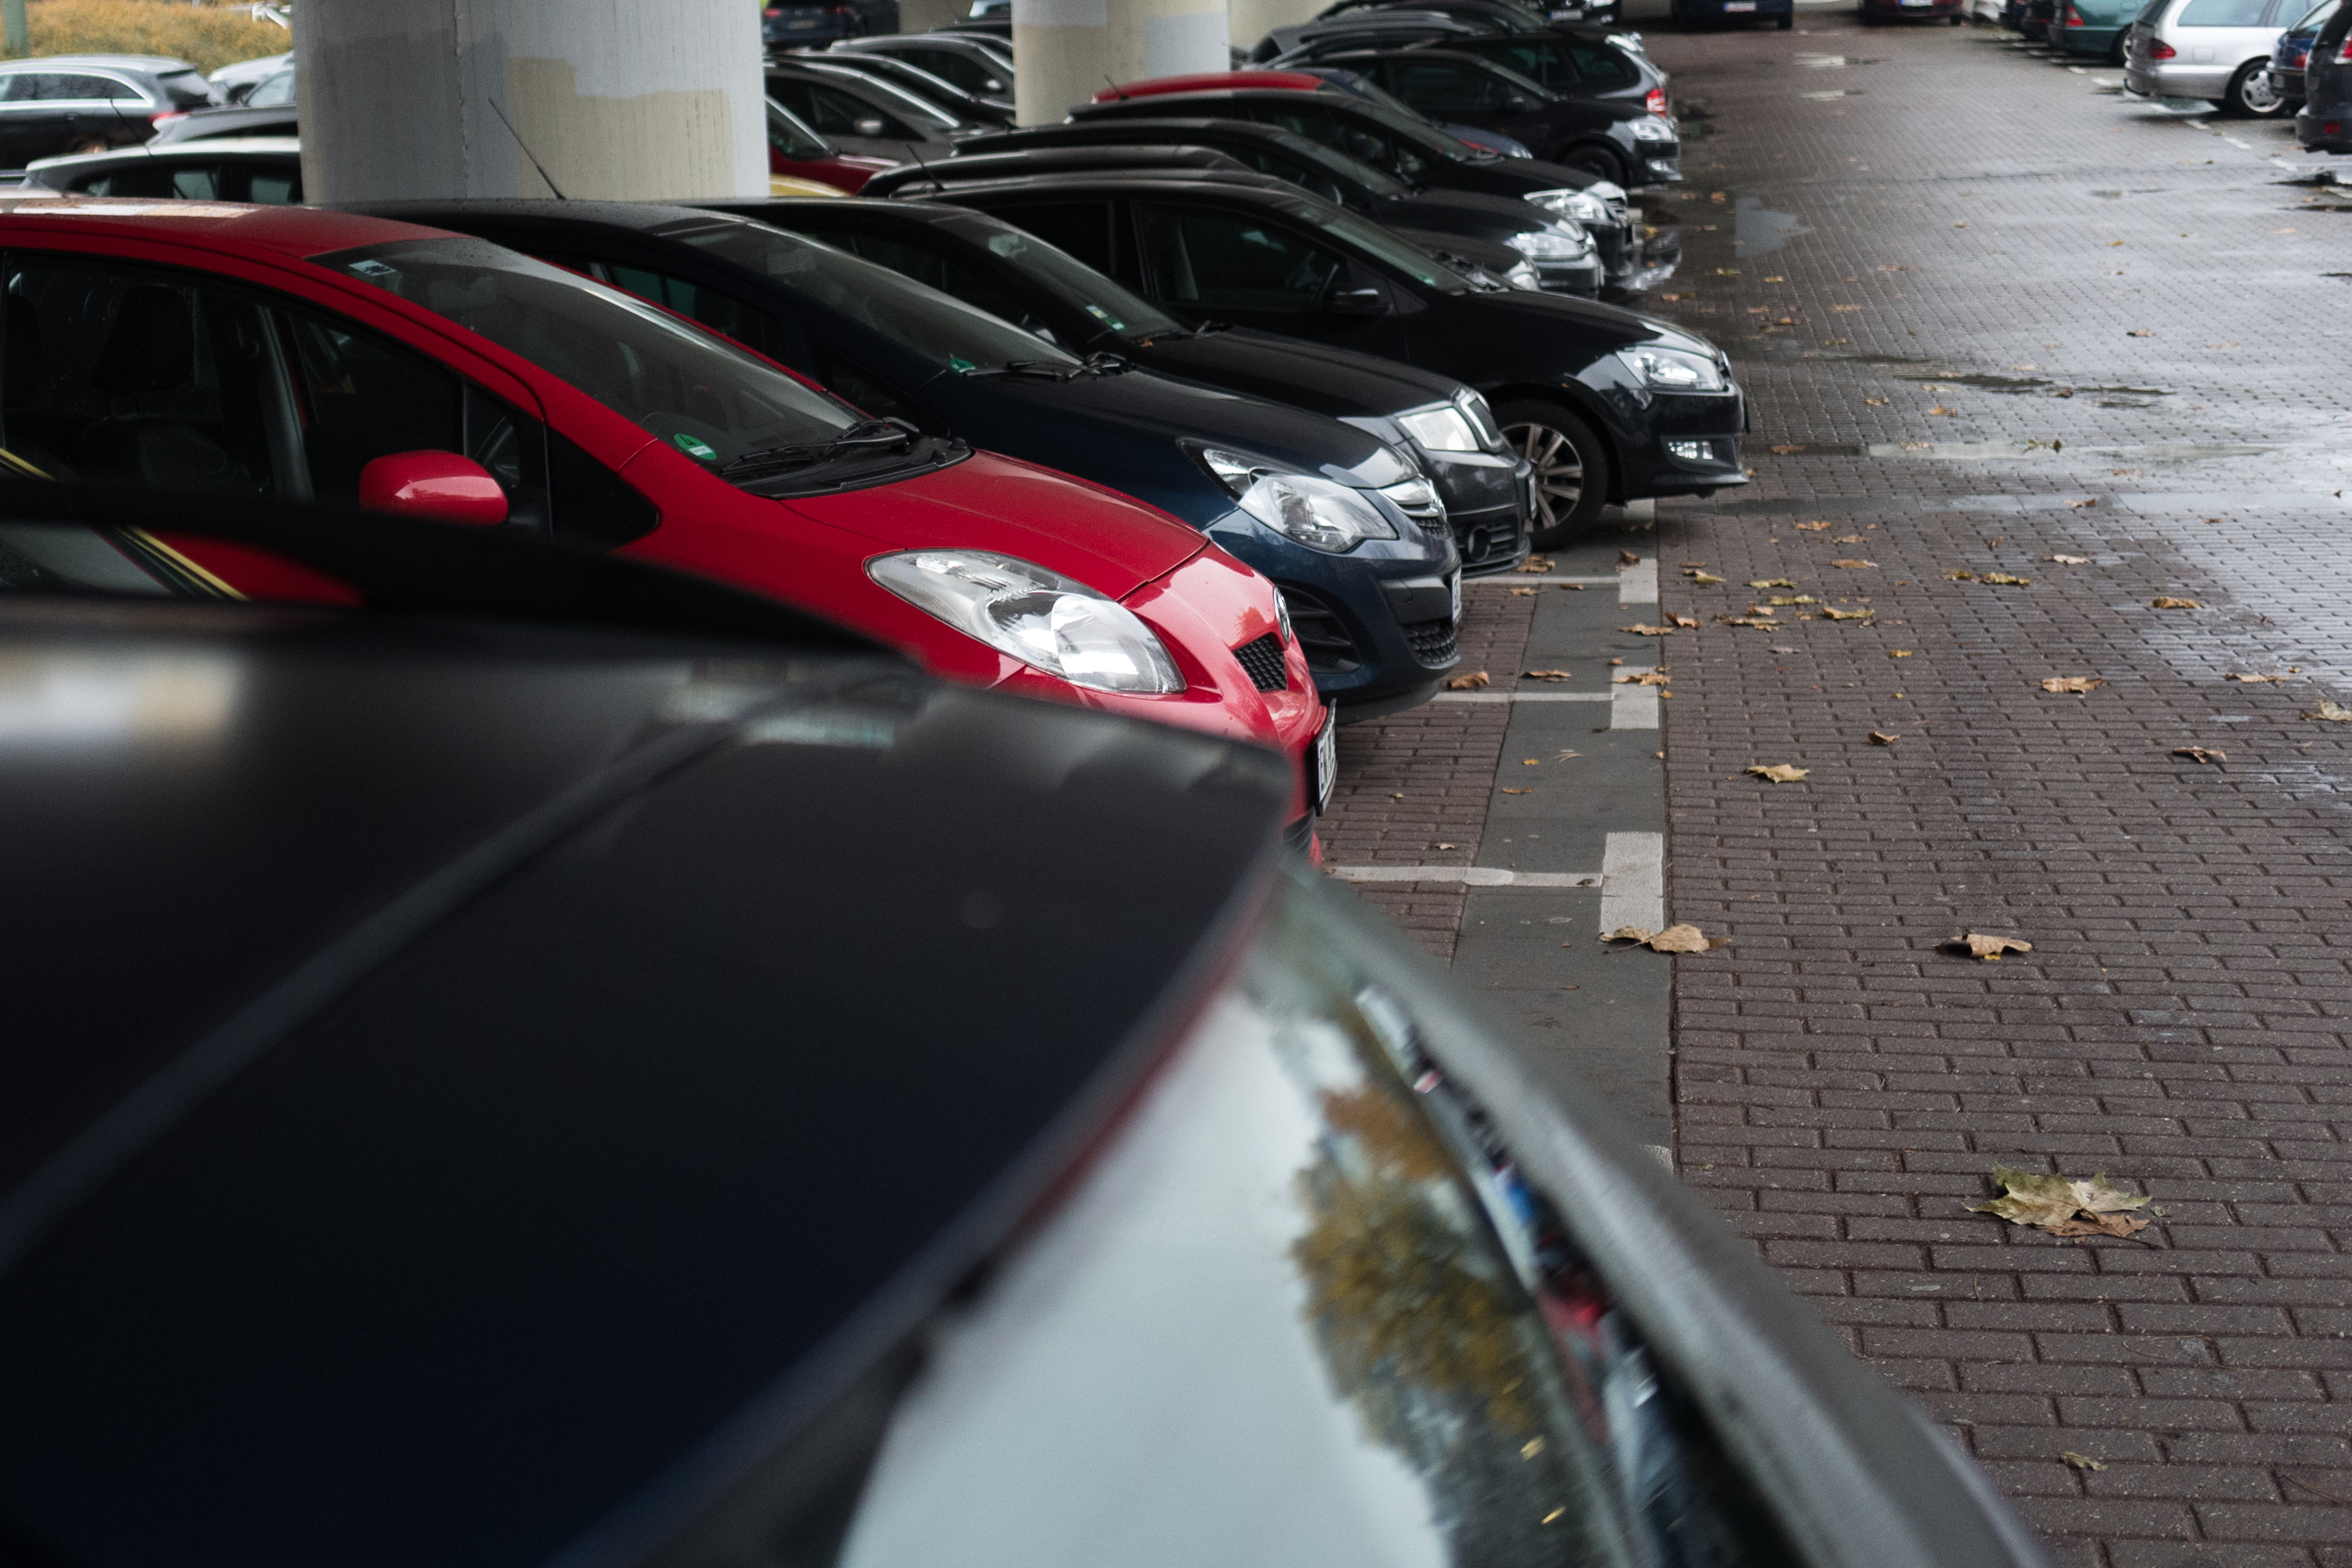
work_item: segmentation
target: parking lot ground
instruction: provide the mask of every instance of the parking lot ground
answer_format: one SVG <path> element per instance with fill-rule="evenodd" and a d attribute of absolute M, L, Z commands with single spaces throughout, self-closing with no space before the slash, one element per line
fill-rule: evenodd
<path fill-rule="evenodd" d="M 1846 15 L 1806 7 L 1796 32 L 1649 33 L 1689 120 L 1688 184 L 1646 199 L 1679 215 L 1686 264 L 1648 306 L 1723 342 L 1752 399 L 1754 485 L 1708 502 L 1661 504 L 1654 533 L 1596 538 L 1656 560 L 1663 613 L 1699 622 L 1648 643 L 1666 666 L 1663 915 L 1732 939 L 1706 955 L 1594 957 L 1671 972 L 1671 1096 L 1676 1164 L 1864 1356 L 1945 1419 L 2070 1564 L 2352 1566 L 2352 723 L 2305 716 L 2352 697 L 2347 246 L 2352 206 L 2317 187 L 2282 129 L 2126 102 L 2112 70 L 2070 68 L 1982 28 L 1857 28 Z M 1441 852 L 1501 869 L 1520 848 L 1517 768 L 1565 731 L 1525 729 L 1519 704 L 1438 706 L 1346 733 L 1357 784 L 1331 825 L 1332 862 Z M 1567 992 L 1547 1015 L 1527 1007 L 1554 955 L 1517 932 L 1508 890 L 1418 883 L 1406 894 L 1417 934 L 1502 1005 L 1539 1061 L 1620 1035 L 1601 993 Z M 2137 1239 L 2065 1240 L 1975 1214 L 1996 1165 L 2110 1178 L 2155 1200 Z M 1472 619 L 1494 673 L 1534 667 L 1553 598 L 1474 588 Z M 1968 931 L 2031 942 L 1995 965 L 1944 947 Z M 1425 813 L 1371 843 L 1364 790 Z M 1641 1074 L 1601 1075 L 1604 1092 L 1638 1098 Z M 1787 784 L 1743 771 L 1778 763 L 1807 770 Z M 2041 686 L 2066 676 L 2103 683 L 2078 695 Z"/>

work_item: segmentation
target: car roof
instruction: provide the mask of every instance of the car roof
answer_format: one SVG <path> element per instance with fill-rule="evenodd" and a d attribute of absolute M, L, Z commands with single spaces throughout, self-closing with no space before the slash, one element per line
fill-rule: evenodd
<path fill-rule="evenodd" d="M 54 69 L 60 67 L 100 67 L 153 72 L 157 74 L 174 74 L 196 69 L 189 62 L 173 57 L 131 55 L 87 54 L 53 56 L 0 61 L 0 74 Z"/>
<path fill-rule="evenodd" d="M 159 235 L 230 253 L 257 253 L 288 259 L 301 259 L 344 249 L 405 239 L 448 236 L 443 232 L 361 214 L 303 206 L 77 196 L 28 191 L 0 191 L 0 224 L 68 233 L 148 238 Z"/>
<path fill-rule="evenodd" d="M 954 195 L 1012 193 L 1069 193 L 1098 191 L 1108 195 L 1139 188 L 1163 193 L 1171 189 L 1195 195 L 1213 195 L 1259 204 L 1312 199 L 1308 193 L 1286 181 L 1256 173 L 1173 170 L 1163 172 L 1135 171 L 1098 173 L 1044 173 L 953 186 Z"/>
<path fill-rule="evenodd" d="M 71 154 L 36 160 L 26 165 L 29 171 L 133 162 L 152 159 L 202 156 L 209 158 L 236 153 L 289 157 L 299 155 L 300 145 L 299 136 L 254 136 L 205 138 L 158 144 L 144 144 L 85 154 Z"/>

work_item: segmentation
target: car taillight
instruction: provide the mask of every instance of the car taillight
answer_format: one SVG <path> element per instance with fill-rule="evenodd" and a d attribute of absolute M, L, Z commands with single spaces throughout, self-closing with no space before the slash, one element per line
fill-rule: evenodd
<path fill-rule="evenodd" d="M 2177 49 L 2159 38 L 2151 41 L 2148 49 L 2148 58 L 2159 60 L 2174 58 L 2177 55 Z"/>
<path fill-rule="evenodd" d="M 2063 26 L 2070 27 L 2080 27 L 2086 25 L 2077 10 L 2071 6 L 2066 10 Z"/>
<path fill-rule="evenodd" d="M 2341 46 L 2336 57 L 2336 64 L 2352 64 L 2352 37 L 2347 37 L 2346 42 Z"/>
<path fill-rule="evenodd" d="M 151 114 L 151 124 L 159 128 L 165 123 L 187 117 L 187 111 L 167 110 Z"/>
<path fill-rule="evenodd" d="M 1647 112 L 1663 117 L 1668 113 L 1668 101 L 1666 92 L 1662 89 L 1653 88 L 1646 96 L 1644 107 Z"/>

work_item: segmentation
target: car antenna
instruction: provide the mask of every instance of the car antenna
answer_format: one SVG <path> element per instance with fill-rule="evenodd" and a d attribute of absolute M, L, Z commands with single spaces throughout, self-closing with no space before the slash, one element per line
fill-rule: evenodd
<path fill-rule="evenodd" d="M 1125 101 L 1129 95 L 1123 92 L 1117 82 L 1112 79 L 1108 73 L 1105 73 L 1105 78 L 1114 99 L 1118 101 Z"/>
<path fill-rule="evenodd" d="M 494 98 L 486 99 L 533 168 L 559 201 L 566 200 L 563 194 L 530 151 Z"/>
<path fill-rule="evenodd" d="M 919 171 L 924 173 L 930 188 L 935 191 L 944 190 L 944 184 L 936 174 L 932 172 L 914 143 L 910 141 L 907 145 L 910 155 L 917 163 Z"/>

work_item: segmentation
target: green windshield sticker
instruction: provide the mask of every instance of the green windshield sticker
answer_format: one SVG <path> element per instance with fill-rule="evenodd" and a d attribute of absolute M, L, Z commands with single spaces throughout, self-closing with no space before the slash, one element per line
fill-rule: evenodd
<path fill-rule="evenodd" d="M 672 442 L 677 447 L 688 455 L 701 461 L 709 462 L 718 460 L 719 454 L 712 446 L 689 434 L 681 432 L 673 435 Z"/>
<path fill-rule="evenodd" d="M 977 368 L 974 362 L 958 356 L 950 355 L 948 361 L 950 368 L 960 373 L 967 373 Z"/>
<path fill-rule="evenodd" d="M 1104 322 L 1115 330 L 1125 330 L 1125 325 L 1123 321 L 1112 316 L 1098 306 L 1088 304 L 1085 308 L 1087 312 Z"/>

